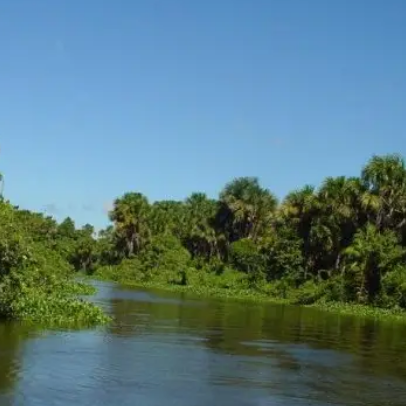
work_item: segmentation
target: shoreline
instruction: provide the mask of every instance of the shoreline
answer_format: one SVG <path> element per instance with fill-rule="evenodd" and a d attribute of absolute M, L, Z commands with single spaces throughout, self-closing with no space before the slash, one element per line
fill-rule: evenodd
<path fill-rule="evenodd" d="M 200 298 L 212 298 L 228 300 L 242 301 L 262 303 L 267 303 L 277 305 L 286 305 L 307 308 L 344 316 L 358 317 L 383 322 L 395 322 L 406 323 L 406 311 L 402 311 L 394 309 L 386 309 L 364 305 L 336 302 L 320 302 L 308 305 L 298 304 L 291 300 L 269 296 L 263 293 L 257 292 L 250 290 L 242 291 L 230 290 L 222 288 L 209 287 L 198 287 L 191 285 L 179 285 L 156 282 L 115 281 L 107 278 L 88 276 L 91 279 L 108 282 L 113 282 L 125 288 L 140 288 L 155 289 L 170 292 L 183 292 L 192 294 Z"/>

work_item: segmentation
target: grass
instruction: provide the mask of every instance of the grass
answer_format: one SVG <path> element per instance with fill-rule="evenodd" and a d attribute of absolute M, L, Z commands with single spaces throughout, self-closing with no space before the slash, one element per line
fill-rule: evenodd
<path fill-rule="evenodd" d="M 97 293 L 97 289 L 93 286 L 83 282 L 77 281 L 73 281 L 75 282 L 70 282 L 66 285 L 64 289 L 66 293 L 73 295 L 78 295 L 89 296 L 93 295 Z"/>
<path fill-rule="evenodd" d="M 338 314 L 350 316 L 354 316 L 372 319 L 382 321 L 387 321 L 406 322 L 406 313 L 404 310 L 395 308 L 393 309 L 388 309 L 357 304 L 334 302 L 329 302 L 321 301 L 314 304 L 305 306 L 306 307 L 311 307 Z"/>
<path fill-rule="evenodd" d="M 244 289 L 240 290 L 223 288 L 214 286 L 207 286 L 181 285 L 150 281 L 144 282 L 124 281 L 126 280 L 118 282 L 123 286 L 130 287 L 136 287 L 160 289 L 163 290 L 177 292 L 188 292 L 201 297 L 209 297 L 225 299 L 238 300 L 261 301 L 266 301 L 274 303 L 289 304 L 289 300 L 281 298 L 267 296 L 263 293 L 250 289 Z"/>

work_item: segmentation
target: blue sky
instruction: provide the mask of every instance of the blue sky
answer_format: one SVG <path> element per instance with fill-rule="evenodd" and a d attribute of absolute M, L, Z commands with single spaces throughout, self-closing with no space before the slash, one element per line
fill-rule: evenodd
<path fill-rule="evenodd" d="M 356 175 L 372 154 L 399 153 L 406 155 L 406 1 L 402 0 L 117 0 L 12 0 L 0 2 L 0 170 L 6 175 L 5 195 L 14 203 L 28 209 L 45 210 L 59 218 L 70 215 L 80 224 L 90 222 L 101 228 L 106 222 L 105 204 L 128 191 L 140 191 L 152 199 L 182 199 L 195 190 L 215 197 L 226 182 L 237 176 L 258 176 L 262 184 L 281 198 L 290 190 L 308 183 L 317 185 L 327 175 Z"/>

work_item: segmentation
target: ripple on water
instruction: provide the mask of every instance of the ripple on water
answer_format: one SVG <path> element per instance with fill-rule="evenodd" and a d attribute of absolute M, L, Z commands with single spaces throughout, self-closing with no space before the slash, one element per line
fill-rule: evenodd
<path fill-rule="evenodd" d="M 160 293 L 156 291 L 119 289 L 113 284 L 103 284 L 96 298 L 116 318 L 113 324 L 99 329 L 83 331 L 46 332 L 40 335 L 22 334 L 17 324 L 12 328 L 0 327 L 0 406 L 23 406 L 51 405 L 62 406 L 112 405 L 171 406 L 291 406 L 295 405 L 322 406 L 403 406 L 406 393 L 406 378 L 402 364 L 406 350 L 403 340 L 404 331 L 395 327 L 359 324 L 356 320 L 343 318 L 301 309 L 256 304 L 251 306 L 230 301 L 190 300 L 176 293 Z"/>

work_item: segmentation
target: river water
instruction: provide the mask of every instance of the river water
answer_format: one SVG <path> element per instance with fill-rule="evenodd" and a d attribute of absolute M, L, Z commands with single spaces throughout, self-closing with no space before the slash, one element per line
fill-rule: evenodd
<path fill-rule="evenodd" d="M 111 326 L 91 330 L 38 332 L 16 323 L 0 324 L 0 406 L 256 406 L 294 406 L 298 405 L 325 406 L 337 405 L 378 406 L 406 404 L 406 327 L 400 324 L 371 322 L 359 318 L 335 315 L 307 308 L 195 298 L 189 295 L 149 290 L 127 290 L 108 283 L 97 283 L 100 291 L 94 299 L 116 318 Z"/>

